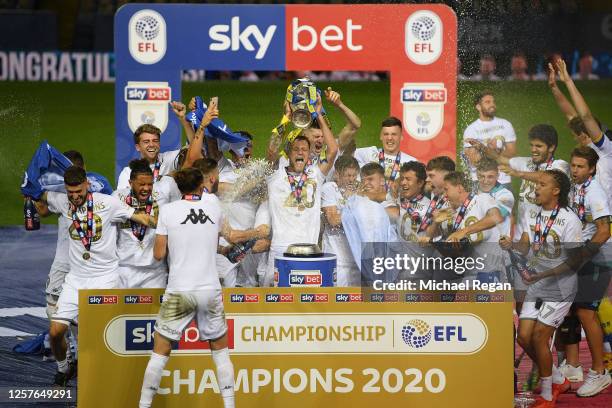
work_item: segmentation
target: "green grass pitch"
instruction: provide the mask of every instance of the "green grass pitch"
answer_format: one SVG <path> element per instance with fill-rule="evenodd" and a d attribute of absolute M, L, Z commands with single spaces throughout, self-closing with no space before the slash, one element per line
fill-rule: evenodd
<path fill-rule="evenodd" d="M 101 173 L 114 183 L 114 84 L 2 82 L 0 93 L 0 225 L 23 224 L 23 203 L 19 188 L 23 173 L 35 148 L 43 138 L 61 151 L 73 149 L 83 152 L 88 170 Z M 517 133 L 519 155 L 529 154 L 526 135 L 530 126 L 537 123 L 549 123 L 557 127 L 561 140 L 557 157 L 567 158 L 574 143 L 556 106 L 545 82 L 510 83 L 466 83 L 459 83 L 457 112 L 458 128 L 458 145 L 464 128 L 477 117 L 471 102 L 475 93 L 486 88 L 495 91 L 499 116 L 510 120 Z M 278 122 L 286 86 L 285 82 L 270 82 L 248 83 L 211 81 L 202 83 L 183 83 L 184 103 L 189 96 L 200 95 L 206 100 L 212 96 L 219 96 L 221 116 L 232 128 L 250 130 L 255 136 L 255 154 L 262 157 L 271 130 Z M 320 87 L 331 86 L 341 94 L 343 101 L 362 118 L 362 127 L 357 135 L 357 146 L 377 145 L 380 121 L 389 113 L 389 83 L 384 81 L 363 83 L 347 82 L 330 84 L 321 82 Z M 612 81 L 578 82 L 592 110 L 604 123 L 612 124 L 612 113 L 607 102 L 612 92 Z M 343 124 L 340 114 L 331 106 L 326 106 L 334 128 L 337 132 Z"/>

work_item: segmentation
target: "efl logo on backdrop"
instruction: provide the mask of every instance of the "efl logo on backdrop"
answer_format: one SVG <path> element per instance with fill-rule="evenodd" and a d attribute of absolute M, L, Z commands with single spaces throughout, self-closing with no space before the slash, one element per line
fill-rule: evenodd
<path fill-rule="evenodd" d="M 124 89 L 125 100 L 128 109 L 127 116 L 130 129 L 134 132 L 141 124 L 150 124 L 160 128 L 162 132 L 166 129 L 168 122 L 168 104 L 171 100 L 172 94 L 171 89 L 166 82 L 136 82 L 130 81 Z"/>
<path fill-rule="evenodd" d="M 139 11 L 132 16 L 129 22 L 129 47 L 130 53 L 135 60 L 142 64 L 150 65 L 156 63 L 162 59 L 166 52 L 167 43 L 166 24 L 164 18 L 157 12 L 149 9 Z"/>
<path fill-rule="evenodd" d="M 436 61 L 440 56 L 442 52 L 443 42 L 443 30 L 442 21 L 436 13 L 426 10 L 422 10 L 414 13 L 408 18 L 405 24 L 405 51 L 409 59 L 416 64 L 421 65 L 427 65 Z"/>
<path fill-rule="evenodd" d="M 403 123 L 406 130 L 414 139 L 421 140 L 428 140 L 433 138 L 438 135 L 444 124 L 444 106 L 447 101 L 447 92 L 443 83 L 404 83 L 401 93 L 401 101 L 403 105 Z"/>

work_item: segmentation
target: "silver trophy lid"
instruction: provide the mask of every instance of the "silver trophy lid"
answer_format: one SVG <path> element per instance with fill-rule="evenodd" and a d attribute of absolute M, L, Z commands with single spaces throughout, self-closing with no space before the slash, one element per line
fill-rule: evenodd
<path fill-rule="evenodd" d="M 319 257 L 323 255 L 322 251 L 317 244 L 303 243 L 290 244 L 287 249 L 284 253 L 284 256 L 291 257 Z"/>

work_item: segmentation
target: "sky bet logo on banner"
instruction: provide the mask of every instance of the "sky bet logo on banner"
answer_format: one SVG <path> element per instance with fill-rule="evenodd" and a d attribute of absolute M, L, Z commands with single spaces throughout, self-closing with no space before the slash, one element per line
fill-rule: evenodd
<path fill-rule="evenodd" d="M 127 118 L 130 129 L 135 132 L 138 127 L 143 124 L 151 124 L 160 128 L 162 132 L 167 128 L 169 105 L 172 95 L 171 89 L 166 82 L 129 82 L 124 90 L 125 100 L 127 104 Z"/>
<path fill-rule="evenodd" d="M 89 304 L 97 305 L 106 304 L 117 304 L 118 302 L 118 296 L 114 295 L 92 295 L 94 296 L 89 296 L 88 301 Z"/>
<path fill-rule="evenodd" d="M 404 83 L 401 93 L 401 101 L 403 105 L 403 123 L 406 130 L 412 137 L 418 140 L 428 140 L 436 137 L 442 128 L 444 121 L 444 106 L 447 101 L 447 93 L 443 83 Z"/>
<path fill-rule="evenodd" d="M 121 315 L 109 322 L 104 331 L 104 338 L 107 348 L 112 352 L 118 355 L 148 355 L 153 346 L 153 336 L 155 323 L 155 319 L 150 316 L 132 315 Z M 208 340 L 200 340 L 200 333 L 195 321 L 191 321 L 183 333 L 179 341 L 173 343 L 173 353 L 208 353 L 210 349 Z M 228 348 L 234 349 L 234 319 L 227 319 L 228 331 Z"/>
<path fill-rule="evenodd" d="M 160 14 L 155 11 L 149 9 L 139 11 L 133 15 L 129 22 L 129 49 L 132 56 L 135 60 L 143 64 L 155 64 L 163 58 L 166 52 L 167 43 L 166 26 L 165 20 Z"/>

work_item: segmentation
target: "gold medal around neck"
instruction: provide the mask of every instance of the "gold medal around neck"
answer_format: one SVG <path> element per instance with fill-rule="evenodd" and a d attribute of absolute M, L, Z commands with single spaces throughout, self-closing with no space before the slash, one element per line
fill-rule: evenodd
<path fill-rule="evenodd" d="M 306 209 L 305 205 L 301 204 L 299 205 L 298 206 L 298 210 L 300 211 L 304 211 Z"/>
<path fill-rule="evenodd" d="M 84 252 L 82 256 L 84 260 L 89 260 L 91 258 L 91 254 L 88 252 Z"/>

